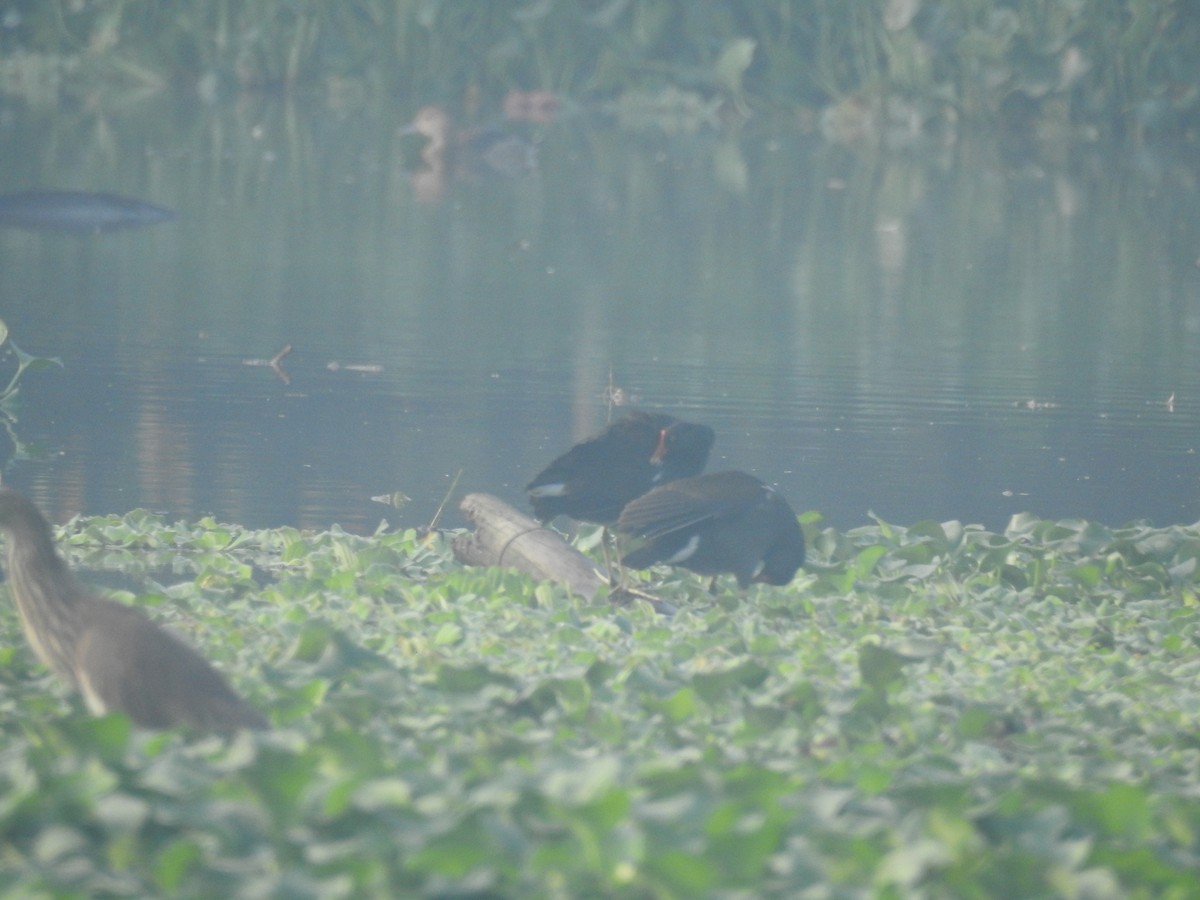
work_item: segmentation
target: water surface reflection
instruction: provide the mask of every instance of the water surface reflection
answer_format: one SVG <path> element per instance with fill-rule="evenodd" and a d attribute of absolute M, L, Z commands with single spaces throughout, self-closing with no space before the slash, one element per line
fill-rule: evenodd
<path fill-rule="evenodd" d="M 264 107 L 130 112 L 113 125 L 121 152 L 98 146 L 80 122 L 18 117 L 6 137 L 28 162 L 0 173 L 0 190 L 42 186 L 113 190 L 178 209 L 180 221 L 141 232 L 80 238 L 0 231 L 0 313 L 24 350 L 62 357 L 66 368 L 28 376 L 17 409 L 19 438 L 45 448 L 44 459 L 9 461 L 4 478 L 31 492 L 58 518 L 144 506 L 185 518 L 206 514 L 252 526 L 340 524 L 355 531 L 428 521 L 461 467 L 460 491 L 487 490 L 522 504 L 521 486 L 553 455 L 605 424 L 610 377 L 642 405 L 713 425 L 718 435 L 709 469 L 737 466 L 779 485 L 797 509 L 816 509 L 841 528 L 866 522 L 869 510 L 894 522 L 955 518 L 1001 528 L 1013 512 L 1164 524 L 1200 518 L 1200 467 L 1196 452 L 1200 302 L 1194 248 L 1200 246 L 1194 171 L 1165 163 L 1148 170 L 1124 153 L 1088 148 L 1059 169 L 1007 168 L 984 141 L 917 156 L 882 158 L 828 147 L 780 123 L 756 122 L 740 133 L 675 136 L 623 132 L 599 116 L 564 117 L 537 130 L 539 169 L 517 178 L 452 178 L 434 203 L 420 202 L 411 180 L 417 162 L 397 129 L 412 111 L 368 110 L 332 123 L 329 112 Z M 244 359 L 270 356 L 289 343 L 288 383 Z M 414 500 L 400 512 L 371 503 L 369 497 L 401 489 Z M 55 148 L 79 140 L 72 155 L 39 153 L 52 129 Z"/>

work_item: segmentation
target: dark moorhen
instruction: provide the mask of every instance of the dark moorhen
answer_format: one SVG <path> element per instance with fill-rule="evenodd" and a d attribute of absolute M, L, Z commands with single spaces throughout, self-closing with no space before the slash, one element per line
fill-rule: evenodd
<path fill-rule="evenodd" d="M 48 523 L 31 501 L 7 488 L 0 488 L 0 529 L 7 531 L 7 581 L 27 638 L 38 658 L 82 694 L 89 710 L 96 716 L 119 710 L 141 727 L 162 728 L 183 725 L 206 731 L 230 731 L 243 728 L 258 729 L 269 727 L 266 719 L 231 689 L 223 677 L 191 647 L 151 621 L 138 609 L 93 595 L 80 585 L 56 551 Z"/>
<path fill-rule="evenodd" d="M 753 582 L 786 586 L 805 561 L 804 538 L 794 511 L 779 493 L 753 476 L 739 471 L 728 471 L 671 481 L 630 502 L 620 515 L 616 530 L 646 539 L 646 543 L 624 556 L 621 564 L 639 570 L 661 562 L 684 567 L 707 576 L 731 571 L 743 589 Z"/>
<path fill-rule="evenodd" d="M 552 462 L 526 486 L 536 518 L 546 524 L 560 514 L 579 520 L 606 525 L 615 523 L 626 504 L 655 487 L 675 479 L 699 474 L 705 467 L 714 439 L 714 432 L 708 426 L 680 421 L 666 414 L 635 412 L 612 424 L 603 432 L 576 445 Z"/>

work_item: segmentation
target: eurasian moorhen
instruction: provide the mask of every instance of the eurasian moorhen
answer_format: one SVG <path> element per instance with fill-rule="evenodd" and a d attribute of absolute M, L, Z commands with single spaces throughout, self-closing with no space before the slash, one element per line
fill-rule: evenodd
<path fill-rule="evenodd" d="M 753 476 L 739 471 L 728 471 L 671 481 L 630 502 L 620 515 L 616 530 L 647 539 L 647 543 L 625 555 L 621 563 L 632 568 L 646 568 L 660 562 L 681 566 L 704 575 L 732 572 L 743 589 L 753 582 L 781 585 L 789 583 L 805 559 L 804 539 L 796 516 L 783 496 Z"/>
<path fill-rule="evenodd" d="M 626 504 L 655 487 L 675 479 L 699 474 L 704 469 L 714 440 L 714 432 L 708 426 L 680 421 L 666 414 L 635 412 L 612 424 L 604 431 L 574 446 L 547 466 L 526 487 L 536 517 L 545 524 L 561 514 L 578 520 L 607 525 L 615 523 Z"/>
<path fill-rule="evenodd" d="M 92 595 L 80 585 L 56 551 L 48 523 L 31 501 L 7 488 L 0 488 L 0 528 L 7 531 L 7 581 L 28 641 L 40 661 L 81 692 L 88 708 L 96 716 L 119 710 L 143 728 L 162 728 L 181 725 L 212 731 L 267 728 L 266 720 L 231 689 L 222 676 L 197 652 L 129 606 Z"/>

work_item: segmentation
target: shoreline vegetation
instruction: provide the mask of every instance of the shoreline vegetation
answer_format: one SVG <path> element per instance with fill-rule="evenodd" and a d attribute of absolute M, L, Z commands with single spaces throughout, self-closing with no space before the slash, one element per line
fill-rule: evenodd
<path fill-rule="evenodd" d="M 1015 517 L 1002 534 L 959 523 L 874 524 L 841 533 L 804 514 L 813 559 L 791 586 L 707 595 L 703 580 L 680 571 L 654 570 L 655 592 L 677 610 L 667 617 L 640 601 L 622 607 L 500 569 L 463 567 L 451 558 L 449 535 L 380 531 L 372 536 L 180 522 L 136 510 L 126 515 L 75 519 L 56 531 L 72 567 L 185 636 L 273 721 L 269 733 L 189 742 L 176 732 L 134 733 L 121 715 L 90 719 L 60 691 L 23 643 L 14 608 L 0 605 L 3 693 L 0 826 L 6 848 L 0 881 L 11 895 L 116 894 L 354 896 L 374 895 L 695 897 L 700 896 L 1000 896 L 1187 897 L 1200 862 L 1200 746 L 1197 742 L 1200 526 L 1108 528 L 1095 523 Z"/>
<path fill-rule="evenodd" d="M 868 4 L 802 0 L 691 4 L 674 0 L 561 0 L 466 3 L 449 0 L 358 0 L 352 3 L 187 0 L 169 5 L 11 0 L 0 5 L 0 95 L 36 106 L 82 102 L 104 93 L 134 96 L 176 88 L 208 100 L 248 93 L 290 93 L 315 97 L 337 107 L 375 101 L 440 102 L 456 107 L 495 106 L 508 92 L 548 91 L 573 103 L 655 114 L 666 123 L 727 123 L 760 112 L 783 114 L 836 140 L 891 143 L 919 136 L 948 137 L 964 127 L 1027 131 L 1046 139 L 1153 139 L 1162 134 L 1194 141 L 1200 116 L 1200 10 L 1194 4 L 1162 0 L 1117 4 L 1056 0 L 1025 4 L 899 0 Z"/>

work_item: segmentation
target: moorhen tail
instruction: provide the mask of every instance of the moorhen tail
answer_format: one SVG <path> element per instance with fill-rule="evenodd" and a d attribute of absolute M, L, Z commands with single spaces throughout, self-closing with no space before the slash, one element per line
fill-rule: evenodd
<path fill-rule="evenodd" d="M 714 432 L 709 426 L 679 421 L 669 415 L 635 412 L 612 424 L 604 431 L 576 445 L 552 462 L 526 486 L 536 517 L 545 524 L 561 514 L 579 520 L 605 525 L 615 523 L 626 504 L 655 487 L 675 479 L 699 474 L 705 467 L 714 439 Z"/>
<path fill-rule="evenodd" d="M 223 677 L 195 650 L 144 616 L 139 610 L 89 593 L 75 578 L 54 547 L 49 524 L 30 500 L 9 489 L 0 487 L 0 529 L 7 531 L 7 581 L 27 638 L 38 659 L 83 695 L 87 708 L 96 716 L 119 710 L 141 727 L 162 728 L 184 725 L 207 731 L 230 731 L 242 728 L 268 728 L 266 720 L 231 689 Z"/>
<path fill-rule="evenodd" d="M 680 566 L 706 576 L 732 572 L 743 589 L 753 582 L 786 586 L 804 562 L 806 549 L 797 517 L 785 499 L 772 488 L 745 472 L 728 471 L 676 480 L 656 488 L 626 505 L 619 518 L 616 530 L 646 539 L 646 543 L 624 556 L 621 564 L 639 570 L 660 562 Z"/>

